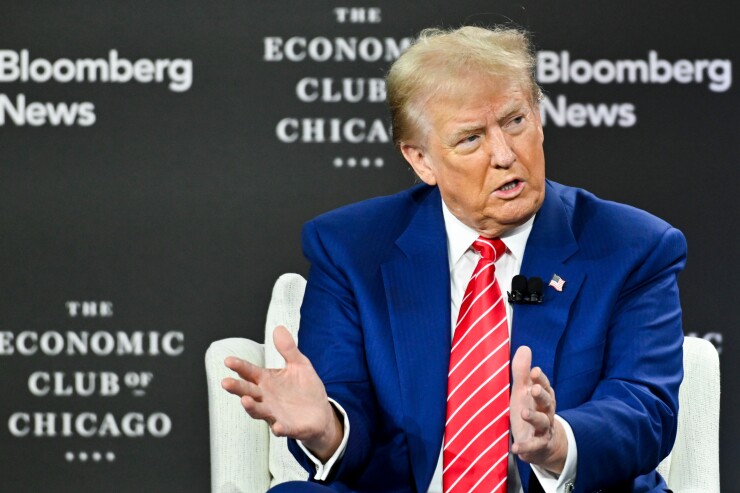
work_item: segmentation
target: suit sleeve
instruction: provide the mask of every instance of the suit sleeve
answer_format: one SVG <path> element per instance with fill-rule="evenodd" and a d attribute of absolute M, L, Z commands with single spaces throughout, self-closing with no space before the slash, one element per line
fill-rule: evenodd
<path fill-rule="evenodd" d="M 571 424 L 577 443 L 579 460 L 577 470 L 576 492 L 590 492 L 646 474 L 654 474 L 655 467 L 671 450 L 676 436 L 679 386 L 683 376 L 682 359 L 683 335 L 677 278 L 685 263 L 686 245 L 683 235 L 676 229 L 668 228 L 650 248 L 647 255 L 630 271 L 615 302 L 608 328 L 601 379 L 590 400 L 579 406 L 557 413 Z"/>
<path fill-rule="evenodd" d="M 332 256 L 323 244 L 315 224 L 310 222 L 303 229 L 303 244 L 304 254 L 311 263 L 306 289 L 301 310 L 301 320 L 298 335 L 300 349 L 310 360 L 325 385 L 328 396 L 335 400 L 343 407 L 351 424 L 351 430 L 344 455 L 332 469 L 327 481 L 340 480 L 348 485 L 360 475 L 374 447 L 372 430 L 376 421 L 377 403 L 369 381 L 364 350 L 364 340 L 354 294 L 347 276 L 332 260 Z M 294 441 L 290 439 L 289 448 L 295 457 L 313 476 L 315 466 Z"/>

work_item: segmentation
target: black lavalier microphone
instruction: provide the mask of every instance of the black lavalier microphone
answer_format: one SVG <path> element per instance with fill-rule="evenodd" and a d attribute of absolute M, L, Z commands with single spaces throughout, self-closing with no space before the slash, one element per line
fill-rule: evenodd
<path fill-rule="evenodd" d="M 511 287 L 511 291 L 508 295 L 508 299 L 510 303 L 520 303 L 527 297 L 528 293 L 528 287 L 527 278 L 522 275 L 517 275 L 512 278 Z"/>
<path fill-rule="evenodd" d="M 529 303 L 542 303 L 544 296 L 543 291 L 543 280 L 540 278 L 535 276 L 528 279 Z"/>
<path fill-rule="evenodd" d="M 544 298 L 543 289 L 543 282 L 541 278 L 537 277 L 528 278 L 522 275 L 512 277 L 511 290 L 508 294 L 508 300 L 510 304 L 537 304 L 542 302 Z"/>

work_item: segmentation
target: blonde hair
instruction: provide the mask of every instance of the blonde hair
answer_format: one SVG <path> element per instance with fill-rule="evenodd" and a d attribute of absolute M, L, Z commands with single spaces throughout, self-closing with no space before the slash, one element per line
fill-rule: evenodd
<path fill-rule="evenodd" d="M 543 96 L 534 78 L 535 57 L 526 32 L 517 29 L 497 27 L 489 29 L 480 27 L 465 26 L 454 30 L 432 28 L 423 30 L 411 46 L 393 63 L 386 77 L 387 99 L 391 114 L 393 140 L 397 146 L 424 129 L 426 123 L 422 110 L 425 103 L 436 93 L 454 87 L 460 77 L 471 73 L 506 79 L 517 83 L 530 94 L 532 103 L 537 104 Z"/>

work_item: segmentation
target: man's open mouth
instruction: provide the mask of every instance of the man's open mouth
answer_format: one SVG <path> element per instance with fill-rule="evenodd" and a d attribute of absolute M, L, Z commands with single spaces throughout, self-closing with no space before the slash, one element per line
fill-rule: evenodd
<path fill-rule="evenodd" d="M 509 182 L 503 186 L 498 189 L 500 191 L 504 191 L 504 192 L 512 190 L 520 183 L 519 180 L 514 180 L 510 182 Z"/>

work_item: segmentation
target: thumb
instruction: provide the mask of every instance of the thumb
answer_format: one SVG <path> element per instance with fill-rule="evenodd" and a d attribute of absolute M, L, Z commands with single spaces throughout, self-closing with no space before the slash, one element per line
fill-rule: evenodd
<path fill-rule="evenodd" d="M 519 385 L 525 385 L 529 382 L 532 359 L 532 353 L 530 348 L 526 346 L 520 346 L 515 353 L 512 363 L 512 387 Z"/>
<path fill-rule="evenodd" d="M 281 325 L 276 327 L 273 333 L 273 342 L 279 354 L 285 359 L 286 363 L 296 363 L 302 356 L 296 345 L 295 341 L 289 331 L 283 326 Z"/>

